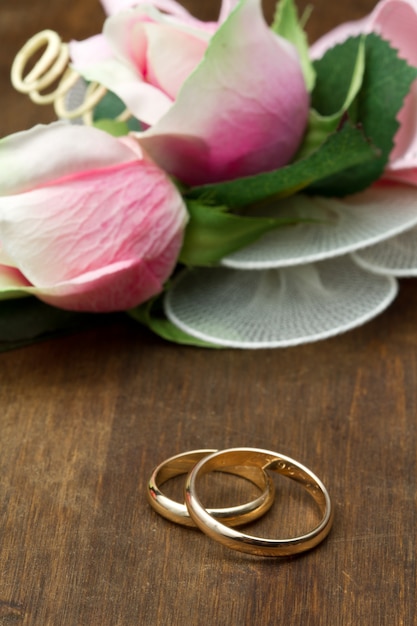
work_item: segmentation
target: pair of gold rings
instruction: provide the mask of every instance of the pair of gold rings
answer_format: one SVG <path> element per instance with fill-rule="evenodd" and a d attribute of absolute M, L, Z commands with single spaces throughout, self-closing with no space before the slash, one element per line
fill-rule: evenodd
<path fill-rule="evenodd" d="M 147 494 L 149 503 L 159 514 L 171 521 L 187 526 L 196 526 L 208 536 L 229 548 L 258 556 L 288 556 L 301 553 L 318 545 L 329 534 L 333 520 L 333 509 L 329 495 L 323 483 L 311 470 L 288 456 L 267 450 L 252 448 L 233 448 L 225 450 L 195 450 L 171 457 L 155 468 L 148 483 Z M 268 511 L 273 503 L 275 491 L 274 483 L 267 470 L 283 475 L 301 484 L 317 503 L 321 516 L 320 522 L 310 531 L 297 537 L 274 539 L 257 537 L 237 531 L 234 527 L 255 520 Z M 214 471 L 232 474 L 242 477 L 251 482 L 262 491 L 260 495 L 252 501 L 237 506 L 215 509 L 206 509 L 197 494 L 201 480 L 204 475 Z M 167 480 L 182 474 L 187 474 L 184 492 L 184 503 L 179 503 L 164 495 L 160 488 Z"/>

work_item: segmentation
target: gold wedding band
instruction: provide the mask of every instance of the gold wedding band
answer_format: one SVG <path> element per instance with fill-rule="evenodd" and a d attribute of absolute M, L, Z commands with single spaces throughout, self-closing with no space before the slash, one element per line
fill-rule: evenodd
<path fill-rule="evenodd" d="M 201 459 L 193 468 L 187 477 L 185 489 L 185 501 L 191 517 L 199 528 L 210 537 L 229 548 L 259 556 L 287 556 L 297 554 L 313 548 L 327 536 L 331 528 L 334 515 L 329 495 L 321 480 L 308 468 L 291 458 L 271 451 L 252 448 L 234 448 L 215 452 Z M 264 471 L 269 470 L 288 477 L 302 485 L 317 503 L 321 513 L 321 519 L 318 525 L 309 532 L 293 538 L 273 539 L 257 537 L 241 533 L 227 526 L 214 518 L 210 511 L 206 510 L 197 495 L 199 482 L 203 475 L 213 471 L 223 471 L 223 467 L 232 467 L 240 470 L 244 467 L 260 468 Z"/>
<path fill-rule="evenodd" d="M 147 497 L 150 504 L 159 514 L 169 520 L 185 526 L 196 526 L 188 511 L 187 506 L 169 498 L 160 490 L 160 486 L 170 479 L 182 474 L 188 474 L 199 461 L 216 452 L 216 450 L 195 450 L 171 457 L 155 468 L 148 482 L 147 491 Z M 243 463 L 238 466 L 223 464 L 218 471 L 243 477 L 257 486 L 262 492 L 260 496 L 252 501 L 240 505 L 217 509 L 207 509 L 211 519 L 217 519 L 234 526 L 247 523 L 260 517 L 271 507 L 274 497 L 274 484 L 270 476 L 265 473 L 261 467 Z"/>

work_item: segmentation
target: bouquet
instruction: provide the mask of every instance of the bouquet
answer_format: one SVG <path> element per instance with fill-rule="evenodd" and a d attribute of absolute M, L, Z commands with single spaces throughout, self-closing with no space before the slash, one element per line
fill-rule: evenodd
<path fill-rule="evenodd" d="M 417 46 L 414 35 L 417 24 L 417 0 L 382 0 L 367 18 L 337 27 L 309 48 L 303 26 L 308 16 L 299 16 L 292 0 L 279 0 L 272 25 L 265 23 L 260 0 L 223 0 L 218 22 L 200 22 L 174 0 L 101 0 L 108 16 L 101 33 L 85 41 L 62 44 L 57 34 L 47 30 L 29 42 L 17 56 L 11 73 L 14 85 L 38 103 L 53 102 L 60 120 L 3 138 L 0 143 L 0 337 L 3 349 L 73 326 L 96 323 L 110 313 L 123 312 L 170 341 L 200 346 L 254 348 L 289 346 L 332 336 L 371 320 L 391 303 L 397 292 L 397 277 L 417 274 Z M 25 70 L 28 57 L 47 43 L 47 50 L 29 73 Z M 61 80 L 55 91 L 44 93 L 57 78 Z"/>

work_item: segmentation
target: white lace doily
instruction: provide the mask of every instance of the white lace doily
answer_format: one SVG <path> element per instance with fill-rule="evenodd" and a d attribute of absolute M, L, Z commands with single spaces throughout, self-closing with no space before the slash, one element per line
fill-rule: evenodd
<path fill-rule="evenodd" d="M 414 228 L 390 239 L 384 243 L 361 250 L 355 254 L 355 260 L 364 268 L 379 274 L 387 274 L 400 277 L 413 277 L 417 276 L 417 228 Z"/>
<path fill-rule="evenodd" d="M 314 223 L 302 223 L 292 226 L 280 228 L 265 235 L 256 242 L 222 259 L 222 266 L 244 270 L 286 267 L 313 262 L 342 255 L 381 242 L 417 225 L 417 191 L 410 187 L 390 187 L 375 187 L 343 199 L 327 198 L 316 196 L 297 195 L 278 201 L 266 211 L 261 212 L 263 216 L 277 217 L 294 215 L 300 218 L 318 220 Z"/>
<path fill-rule="evenodd" d="M 262 271 L 243 271 L 219 267 L 189 270 L 183 272 L 165 296 L 165 312 L 171 322 L 190 335 L 219 345 L 238 348 L 268 348 L 292 346 L 333 336 L 358 326 L 378 315 L 392 302 L 397 292 L 397 283 L 394 278 L 370 273 L 357 265 L 351 257 L 345 256 L 333 260 L 295 267 Z"/>

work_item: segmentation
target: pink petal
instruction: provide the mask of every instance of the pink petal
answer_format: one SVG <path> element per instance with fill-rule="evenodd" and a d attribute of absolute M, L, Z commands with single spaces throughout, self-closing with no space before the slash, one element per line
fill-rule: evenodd
<path fill-rule="evenodd" d="M 1 269 L 10 279 L 6 290 L 21 288 L 49 302 L 62 302 L 66 308 L 93 310 L 123 309 L 139 303 L 158 293 L 174 268 L 181 246 L 187 214 L 182 198 L 168 176 L 152 162 L 143 158 L 141 149 L 131 136 L 119 140 L 95 129 L 57 124 L 52 130 L 48 127 L 33 132 L 22 133 L 1 144 L 3 164 L 7 170 L 9 153 L 13 173 L 21 163 L 24 174 L 12 181 L 13 193 L 7 195 L 8 188 L 7 171 L 0 172 L 0 215 Z M 35 186 L 27 179 L 24 164 L 34 159 L 33 146 L 39 150 L 38 160 L 42 170 L 41 183 Z M 59 160 L 63 145 L 66 159 Z M 42 133 L 48 150 L 42 144 Z"/>
<path fill-rule="evenodd" d="M 159 88 L 145 82 L 142 76 L 133 64 L 112 56 L 110 59 L 85 65 L 78 65 L 74 64 L 74 68 L 88 81 L 95 81 L 102 85 L 119 96 L 133 115 L 146 124 L 150 125 L 154 124 L 168 111 L 172 104 L 172 99 L 160 90 Z"/>
<path fill-rule="evenodd" d="M 390 162 L 387 169 L 393 171 L 406 168 L 417 168 L 417 81 L 414 81 L 409 93 L 406 97 L 402 108 L 397 118 L 400 123 L 400 127 L 394 138 L 395 146 L 390 156 Z"/>
<path fill-rule="evenodd" d="M 144 4 L 154 6 L 158 9 L 185 19 L 191 16 L 189 12 L 179 3 L 172 0 L 149 0 L 145 1 L 131 0 L 100 0 L 107 15 L 112 15 L 133 7 L 139 6 Z"/>
<path fill-rule="evenodd" d="M 30 285 L 30 284 L 17 268 L 0 264 L 0 300 L 17 297 L 20 295 L 24 295 Z"/>
<path fill-rule="evenodd" d="M 179 250 L 182 244 L 182 232 L 174 232 L 172 239 L 166 243 L 166 247 L 158 257 L 153 259 L 144 258 L 118 262 L 100 269 L 88 272 L 71 280 L 61 282 L 49 287 L 40 288 L 31 286 L 21 277 L 21 286 L 18 277 L 11 276 L 10 280 L 14 289 L 20 289 L 30 295 L 34 295 L 44 302 L 60 308 L 77 311 L 98 312 L 124 311 L 139 305 L 161 292 L 168 276 L 167 269 L 175 266 Z M 0 290 L 1 288 L 1 265 L 0 267 Z"/>
<path fill-rule="evenodd" d="M 157 9 L 164 12 L 168 17 L 168 22 L 186 25 L 192 28 L 209 33 L 214 33 L 218 26 L 217 22 L 206 22 L 194 17 L 179 3 L 174 0 L 101 0 L 107 15 L 113 15 L 121 13 L 127 9 L 135 7 L 144 10 L 149 7 Z M 236 0 L 226 0 L 226 3 L 236 3 Z"/>
<path fill-rule="evenodd" d="M 326 50 L 332 47 L 337 43 L 341 43 L 349 37 L 365 33 L 375 32 L 391 43 L 394 48 L 398 50 L 400 56 L 413 65 L 417 65 L 417 50 L 415 34 L 417 26 L 417 4 L 415 0 L 382 0 L 368 16 L 358 21 L 345 23 L 334 29 L 322 37 L 310 48 L 312 58 L 320 58 Z"/>
<path fill-rule="evenodd" d="M 81 68 L 92 63 L 99 63 L 110 60 L 113 55 L 112 49 L 103 34 L 99 34 L 82 41 L 78 41 L 74 40 L 69 43 L 69 51 L 73 66 Z"/>
<path fill-rule="evenodd" d="M 387 181 L 401 183 L 410 185 L 417 186 L 417 166 L 415 167 L 409 167 L 402 169 L 388 169 L 384 174 L 382 181 Z"/>
<path fill-rule="evenodd" d="M 31 283 L 39 287 L 50 286 L 118 262 L 134 259 L 158 259 L 175 233 L 182 230 L 185 220 L 185 213 L 181 198 L 175 188 L 152 163 L 133 162 L 100 170 L 94 170 L 56 181 L 45 187 L 21 194 L 2 198 L 0 202 L 0 236 L 5 252 L 16 264 Z M 171 265 L 166 271 L 165 279 L 173 269 Z"/>
<path fill-rule="evenodd" d="M 417 43 L 416 39 L 417 25 L 417 3 L 413 0 L 386 0 L 377 6 L 373 14 L 372 29 L 388 41 L 398 50 L 399 56 L 406 60 L 412 65 L 417 66 Z M 417 166 L 417 143 L 416 122 L 417 100 L 417 82 L 414 83 L 413 87 L 406 100 L 399 116 L 401 126 L 395 137 L 395 147 L 391 155 L 391 165 L 393 169 Z"/>
<path fill-rule="evenodd" d="M 4 250 L 0 246 L 0 266 L 4 266 L 15 267 L 15 264 L 13 260 L 8 256 Z"/>
<path fill-rule="evenodd" d="M 184 21 L 160 13 L 151 6 L 145 5 L 134 10 L 116 14 L 106 21 L 103 32 L 107 47 L 102 45 L 102 39 L 92 38 L 83 42 L 71 42 L 70 51 L 74 67 L 86 80 L 96 81 L 118 95 L 134 115 L 147 125 L 154 125 L 168 111 L 181 85 L 198 64 L 204 54 L 210 34 L 201 26 L 202 22 L 191 19 Z"/>
<path fill-rule="evenodd" d="M 153 127 L 139 137 L 141 143 L 157 163 L 184 182 L 192 185 L 235 178 L 278 168 L 289 162 L 298 147 L 306 126 L 309 101 L 297 54 L 291 45 L 271 32 L 264 20 L 260 0 L 247 0 L 242 2 L 212 39 L 203 62 L 184 84 L 175 103 L 165 116 Z"/>
<path fill-rule="evenodd" d="M 59 283 L 49 288 L 28 288 L 27 291 L 47 303 L 60 308 L 77 311 L 100 312 L 123 311 L 134 307 L 146 301 L 157 294 L 162 290 L 164 280 L 157 276 L 151 263 L 143 259 L 134 259 L 134 260 L 115 263 L 100 270 L 89 272 L 70 281 Z M 178 251 L 178 241 L 173 241 L 169 249 Z"/>
<path fill-rule="evenodd" d="M 117 57 L 122 58 L 130 65 L 134 67 L 141 79 L 158 88 L 170 97 L 170 105 L 175 98 L 183 82 L 201 61 L 207 47 L 206 40 L 164 22 L 158 23 L 150 21 L 145 21 L 145 14 L 138 12 L 118 15 L 107 22 L 104 31 L 106 36 L 111 43 Z M 130 100 L 131 106 L 135 106 L 133 110 L 138 117 L 143 118 L 135 103 Z"/>
<path fill-rule="evenodd" d="M 153 260 L 139 259 L 114 263 L 99 270 L 92 271 L 68 281 L 64 281 L 49 287 L 39 288 L 31 284 L 18 269 L 6 266 L 0 265 L 0 299 L 16 297 L 20 294 L 34 295 L 44 302 L 60 308 L 77 311 L 100 312 L 123 311 L 136 306 L 158 294 L 162 289 L 167 277 L 166 267 L 174 267 L 182 241 L 182 234 L 177 232 L 159 257 Z"/>
<path fill-rule="evenodd" d="M 378 4 L 371 16 L 370 20 L 372 31 L 376 32 L 389 41 L 398 51 L 400 56 L 413 65 L 417 65 L 417 50 L 415 33 L 417 25 L 417 3 L 413 0 L 386 0 Z"/>
<path fill-rule="evenodd" d="M 82 42 L 70 42 L 70 53 L 74 68 L 88 81 L 95 81 L 117 94 L 134 116 L 148 125 L 154 125 L 168 111 L 183 82 L 201 61 L 210 38 L 217 28 L 217 23 L 207 23 L 196 19 L 174 2 L 158 1 L 150 2 L 129 3 L 137 7 L 128 11 L 117 12 L 106 20 L 102 35 L 96 36 Z M 156 7 L 171 9 L 171 14 L 161 13 Z"/>
<path fill-rule="evenodd" d="M 71 175 L 77 172 L 93 168 L 107 167 L 138 158 L 126 145 L 108 134 L 91 127 L 84 127 L 57 122 L 46 126 L 37 126 L 27 131 L 17 133 L 7 137 L 0 142 L 0 196 L 20 192 L 37 187 L 53 179 Z"/>
<path fill-rule="evenodd" d="M 173 100 L 177 97 L 179 90 L 184 82 L 201 61 L 207 48 L 206 42 L 193 36 L 166 25 L 148 24 L 145 27 L 148 45 L 146 63 L 148 74 L 148 81 L 157 86 Z"/>

